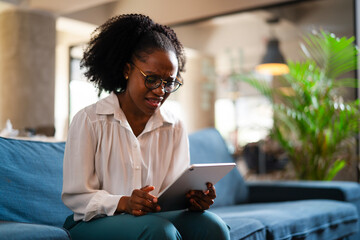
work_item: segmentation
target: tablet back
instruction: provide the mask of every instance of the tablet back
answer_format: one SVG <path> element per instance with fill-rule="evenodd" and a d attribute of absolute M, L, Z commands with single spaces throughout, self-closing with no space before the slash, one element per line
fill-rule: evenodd
<path fill-rule="evenodd" d="M 193 190 L 207 190 L 206 183 L 209 182 L 215 184 L 236 166 L 235 163 L 215 163 L 213 164 L 193 164 L 180 175 L 170 186 L 160 193 L 158 198 L 158 202 L 161 207 L 162 211 L 168 211 L 172 210 L 185 209 L 187 206 L 187 200 L 185 196 L 188 191 Z"/>

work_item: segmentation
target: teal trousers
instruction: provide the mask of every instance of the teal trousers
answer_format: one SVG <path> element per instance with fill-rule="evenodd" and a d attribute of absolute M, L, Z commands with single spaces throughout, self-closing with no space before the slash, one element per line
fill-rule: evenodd
<path fill-rule="evenodd" d="M 230 239 L 229 229 L 222 219 L 215 214 L 207 211 L 201 212 L 193 212 L 182 210 L 180 211 L 175 211 L 152 213 L 142 216 L 137 217 L 129 214 L 123 214 L 95 219 L 88 222 L 81 221 L 75 222 L 73 219 L 73 215 L 69 216 L 64 224 L 64 228 L 68 230 L 73 240 L 117 240 L 148 239 L 165 240 L 169 239 L 200 240 L 221 240 Z"/>

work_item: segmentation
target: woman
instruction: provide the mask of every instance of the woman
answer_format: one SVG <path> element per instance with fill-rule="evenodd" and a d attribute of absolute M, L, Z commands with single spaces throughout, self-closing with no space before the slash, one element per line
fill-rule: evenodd
<path fill-rule="evenodd" d="M 113 17 L 96 30 L 82 59 L 82 67 L 86 68 L 85 76 L 102 91 L 111 92 L 110 96 L 78 112 L 71 123 L 66 146 L 64 160 L 63 202 L 75 213 L 65 221 L 64 227 L 68 229 L 73 239 L 229 239 L 229 234 L 226 224 L 214 214 L 204 211 L 212 205 L 216 195 L 214 187 L 209 182 L 207 191 L 190 191 L 187 195 L 189 202 L 189 210 L 162 212 L 157 202 L 157 194 L 171 183 L 189 164 L 189 156 L 187 135 L 182 122 L 160 107 L 168 97 L 182 85 L 180 74 L 184 69 L 185 60 L 182 46 L 172 29 L 154 22 L 147 16 L 135 14 Z"/>

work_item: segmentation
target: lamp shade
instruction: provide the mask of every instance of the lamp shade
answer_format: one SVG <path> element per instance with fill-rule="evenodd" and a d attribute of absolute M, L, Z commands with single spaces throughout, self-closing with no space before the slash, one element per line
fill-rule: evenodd
<path fill-rule="evenodd" d="M 279 47 L 279 43 L 278 39 L 275 38 L 268 40 L 266 53 L 263 58 L 261 64 L 256 67 L 256 71 L 263 74 L 277 75 L 281 75 L 289 73 L 289 69 L 285 62 L 284 58 L 280 51 Z"/>

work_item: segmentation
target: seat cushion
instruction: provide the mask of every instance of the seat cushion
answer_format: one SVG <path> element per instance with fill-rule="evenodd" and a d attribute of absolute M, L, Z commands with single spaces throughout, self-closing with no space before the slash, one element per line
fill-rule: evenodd
<path fill-rule="evenodd" d="M 223 216 L 222 218 L 225 223 L 230 227 L 230 235 L 231 239 L 242 240 L 253 240 L 266 239 L 266 229 L 264 225 L 259 221 L 255 219 L 237 217 L 227 216 Z"/>
<path fill-rule="evenodd" d="M 189 135 L 190 155 L 191 163 L 219 163 L 234 162 L 234 160 L 230 154 L 226 145 L 221 135 L 216 129 L 210 128 L 195 132 Z M 232 205 L 245 202 L 248 197 L 248 189 L 238 169 L 236 167 L 215 185 L 217 194 L 217 198 L 213 206 L 215 207 Z"/>
<path fill-rule="evenodd" d="M 291 240 L 298 239 L 324 239 L 324 240 L 341 238 L 350 235 L 357 231 L 357 225 L 358 217 L 356 208 L 353 204 L 331 200 L 304 200 L 288 202 L 247 204 L 225 207 L 213 208 L 212 211 L 224 219 L 232 218 L 237 219 L 248 218 L 260 221 L 267 228 L 267 239 Z"/>
<path fill-rule="evenodd" d="M 64 142 L 46 142 L 1 138 L 0 140 L 0 219 L 5 221 L 22 222 L 61 226 L 68 215 L 73 213 L 61 202 L 63 157 L 65 144 Z"/>
<path fill-rule="evenodd" d="M 66 240 L 70 239 L 70 236 L 66 230 L 62 228 L 52 226 L 35 224 L 24 223 L 10 222 L 0 222 L 0 238 L 9 240 L 13 239 L 20 240 L 27 240 L 31 239 L 42 240 L 50 240 L 48 239 L 57 240 Z"/>

